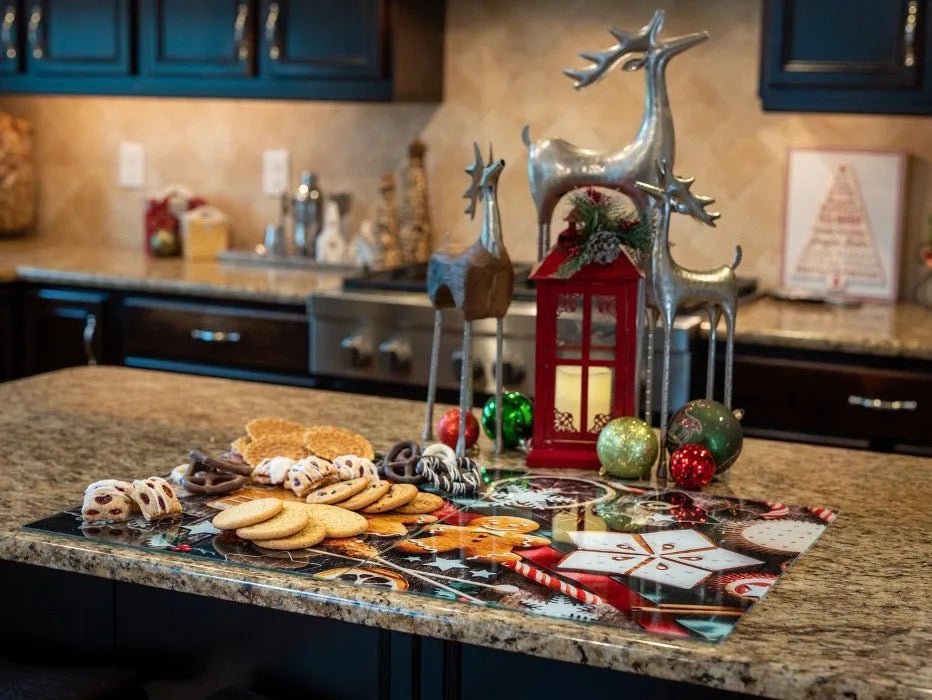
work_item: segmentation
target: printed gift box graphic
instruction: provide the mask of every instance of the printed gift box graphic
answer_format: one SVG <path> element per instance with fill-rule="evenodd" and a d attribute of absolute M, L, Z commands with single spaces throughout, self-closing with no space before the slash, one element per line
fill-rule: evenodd
<path fill-rule="evenodd" d="M 719 547 L 698 531 L 685 529 L 662 532 L 652 532 L 635 535 L 623 533 L 578 531 L 568 532 L 569 537 L 579 549 L 561 560 L 558 568 L 563 569 L 635 577 L 683 589 L 691 589 L 716 572 L 759 565 L 765 562 Z"/>

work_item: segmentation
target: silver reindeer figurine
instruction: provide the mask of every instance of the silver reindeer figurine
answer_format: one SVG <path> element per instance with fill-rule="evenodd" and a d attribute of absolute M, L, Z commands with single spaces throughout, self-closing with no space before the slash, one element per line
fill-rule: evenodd
<path fill-rule="evenodd" d="M 613 28 L 609 30 L 618 42 L 615 46 L 600 52 L 584 52 L 579 55 L 593 64 L 590 68 L 564 70 L 565 74 L 575 80 L 575 89 L 583 89 L 597 82 L 624 59 L 623 69 L 629 72 L 644 68 L 646 88 L 644 110 L 640 127 L 634 140 L 621 150 L 602 152 L 581 148 L 561 139 L 544 139 L 531 144 L 528 125 L 524 128 L 522 137 L 529 150 L 528 173 L 538 221 L 538 260 L 542 259 L 550 247 L 550 228 L 553 211 L 560 198 L 573 189 L 589 186 L 601 186 L 621 191 L 632 200 L 644 217 L 651 201 L 634 185 L 638 181 L 654 183 L 655 164 L 661 160 L 673 164 L 675 150 L 674 127 L 665 81 L 665 70 L 672 57 L 708 39 L 708 32 L 700 32 L 669 39 L 659 39 L 664 20 L 664 11 L 657 10 L 648 24 L 634 34 Z"/>
<path fill-rule="evenodd" d="M 725 404 L 730 407 L 732 386 L 733 354 L 733 343 L 738 287 L 734 270 L 741 261 L 741 247 L 737 246 L 734 260 L 731 264 L 708 270 L 695 271 L 681 266 L 672 258 L 669 240 L 670 212 L 689 215 L 707 225 L 714 227 L 719 213 L 704 211 L 714 200 L 710 198 L 693 194 L 690 189 L 695 179 L 675 177 L 668 163 L 659 162 L 656 167 L 663 187 L 658 187 L 650 183 L 638 181 L 636 186 L 658 201 L 661 206 L 650 261 L 651 295 L 656 308 L 648 312 L 649 326 L 646 331 L 652 335 L 658 314 L 662 323 L 664 336 L 663 367 L 660 414 L 661 444 L 665 443 L 667 421 L 669 410 L 669 380 L 671 331 L 678 308 L 687 302 L 701 302 L 712 308 L 721 308 L 726 320 L 727 338 L 725 378 Z M 658 477 L 666 478 L 665 462 L 662 449 Z M 715 339 L 713 334 L 710 338 L 710 365 L 714 360 L 713 347 Z M 717 323 L 719 313 L 710 311 L 710 318 Z"/>
<path fill-rule="evenodd" d="M 427 276 L 427 292 L 436 310 L 431 357 L 426 418 L 423 435 L 425 441 L 432 439 L 432 434 L 438 360 L 442 321 L 442 309 L 453 308 L 462 311 L 464 323 L 460 393 L 460 415 L 456 455 L 462 457 L 465 453 L 466 415 L 473 403 L 471 344 L 472 322 L 479 319 L 492 318 L 497 319 L 495 371 L 496 432 L 495 445 L 496 455 L 502 452 L 502 398 L 503 320 L 511 303 L 514 284 L 514 270 L 503 241 L 497 198 L 498 179 L 505 165 L 504 160 L 494 161 L 490 144 L 488 163 L 483 163 L 478 145 L 474 143 L 474 164 L 465 170 L 471 177 L 471 184 L 464 196 L 470 200 L 465 212 L 474 218 L 478 198 L 482 200 L 483 212 L 480 236 L 475 243 L 462 252 L 438 251 L 429 258 Z"/>

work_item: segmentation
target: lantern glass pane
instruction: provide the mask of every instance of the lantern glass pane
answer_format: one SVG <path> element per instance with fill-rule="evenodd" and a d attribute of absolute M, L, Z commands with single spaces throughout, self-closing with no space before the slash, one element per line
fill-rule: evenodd
<path fill-rule="evenodd" d="M 556 357 L 562 359 L 581 359 L 583 319 L 583 295 L 579 293 L 559 293 L 557 297 L 556 314 Z"/>
<path fill-rule="evenodd" d="M 590 433 L 598 433 L 611 420 L 614 408 L 613 403 L 614 369 L 606 367 L 588 367 L 588 403 L 587 418 Z"/>
<path fill-rule="evenodd" d="M 580 427 L 583 423 L 582 409 L 582 389 L 584 378 L 587 384 L 586 421 L 589 427 L 586 431 L 596 433 L 609 421 L 613 411 L 613 397 L 614 369 L 606 367 L 583 367 L 575 365 L 557 365 L 555 373 L 554 402 L 554 432 L 580 432 Z"/>
<path fill-rule="evenodd" d="M 617 312 L 616 295 L 595 294 L 591 296 L 590 327 L 590 359 L 597 360 L 606 360 L 610 361 L 615 359 Z"/>

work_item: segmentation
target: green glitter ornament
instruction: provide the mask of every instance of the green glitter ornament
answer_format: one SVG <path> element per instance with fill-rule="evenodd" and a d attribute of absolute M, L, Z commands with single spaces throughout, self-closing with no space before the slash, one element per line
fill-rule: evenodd
<path fill-rule="evenodd" d="M 516 391 L 504 391 L 502 397 L 502 428 L 503 446 L 510 449 L 518 446 L 522 440 L 526 440 L 531 437 L 533 420 L 533 402 L 528 396 Z M 484 405 L 480 421 L 486 435 L 494 442 L 496 427 L 496 409 L 494 395 Z"/>
<path fill-rule="evenodd" d="M 599 473 L 625 479 L 644 479 L 649 477 L 653 465 L 659 455 L 659 442 L 653 430 L 646 422 L 634 417 L 622 417 L 610 421 L 599 433 L 596 449 L 602 468 Z"/>
<path fill-rule="evenodd" d="M 720 474 L 732 466 L 739 456 L 743 441 L 743 432 L 740 422 L 743 412 L 731 410 L 719 402 L 703 399 L 688 402 L 674 414 L 668 425 L 666 441 L 666 448 L 671 454 L 678 448 L 686 444 L 700 444 L 706 446 L 711 452 L 716 464 L 716 474 Z"/>

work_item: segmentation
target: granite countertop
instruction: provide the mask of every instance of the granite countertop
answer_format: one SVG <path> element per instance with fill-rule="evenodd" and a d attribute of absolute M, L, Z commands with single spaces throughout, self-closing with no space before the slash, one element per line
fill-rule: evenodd
<path fill-rule="evenodd" d="M 661 638 L 634 631 L 553 619 L 296 576 L 23 531 L 19 526 L 77 503 L 87 482 L 107 476 L 140 477 L 163 472 L 181 460 L 192 445 L 219 447 L 241 433 L 243 423 L 258 415 L 285 415 L 304 422 L 327 421 L 353 426 L 370 436 L 378 450 L 418 433 L 422 407 L 412 402 L 106 367 L 67 370 L 0 385 L 0 429 L 5 447 L 0 470 L 0 558 L 279 609 L 569 661 L 773 697 L 927 697 L 932 690 L 932 666 L 927 662 L 932 643 L 932 580 L 929 576 L 928 504 L 932 498 L 932 460 L 751 440 L 727 481 L 714 489 L 748 498 L 821 505 L 842 510 L 839 518 L 725 641 L 716 644 Z"/>
<path fill-rule="evenodd" d="M 38 240 L 0 241 L 0 281 L 24 280 L 33 282 L 109 288 L 288 304 L 304 305 L 308 295 L 316 289 L 339 289 L 345 273 L 309 271 L 222 264 L 215 262 L 189 262 L 181 258 L 150 259 L 141 250 L 103 249 L 47 245 Z"/>
<path fill-rule="evenodd" d="M 932 360 L 932 309 L 909 303 L 885 304 L 864 304 L 858 307 L 843 307 L 807 302 L 792 302 L 763 297 L 740 306 L 736 322 L 735 341 L 741 343 L 823 351 Z M 719 338 L 724 339 L 724 322 L 719 325 Z M 708 336 L 708 321 L 702 327 L 703 335 Z"/>

